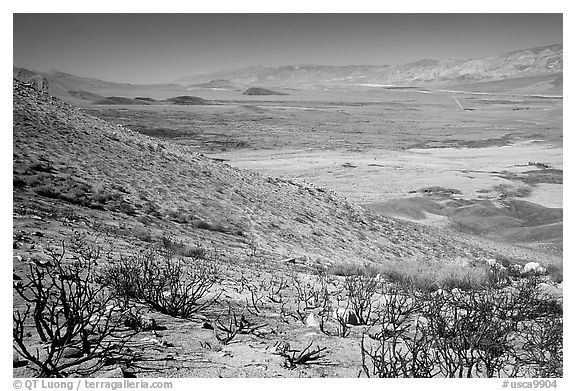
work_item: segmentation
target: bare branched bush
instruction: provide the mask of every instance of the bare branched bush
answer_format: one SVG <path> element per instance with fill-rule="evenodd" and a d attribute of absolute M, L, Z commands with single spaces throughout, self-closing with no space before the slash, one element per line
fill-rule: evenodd
<path fill-rule="evenodd" d="M 538 280 L 532 277 L 518 282 L 515 287 L 479 290 L 426 293 L 393 288 L 383 292 L 384 299 L 378 312 L 377 330 L 363 335 L 361 342 L 362 368 L 366 376 L 387 377 L 424 377 L 433 376 L 456 377 L 498 377 L 502 376 L 553 377 L 562 375 L 562 308 L 559 300 L 542 295 L 538 288 Z"/>
<path fill-rule="evenodd" d="M 524 323 L 520 326 L 519 341 L 521 348 L 516 352 L 515 356 L 517 363 L 514 369 L 515 373 L 522 376 L 543 378 L 558 377 L 563 377 L 563 319 L 560 317 L 542 317 L 533 321 Z"/>
<path fill-rule="evenodd" d="M 228 345 L 239 334 L 252 334 L 258 330 L 266 326 L 266 324 L 257 325 L 249 321 L 244 314 L 238 315 L 229 306 L 228 311 L 228 322 L 224 323 L 220 320 L 220 316 L 215 320 L 214 334 L 217 340 L 223 345 Z"/>
<path fill-rule="evenodd" d="M 252 282 L 242 275 L 240 282 L 240 288 L 239 292 L 246 290 L 250 293 L 250 297 L 245 299 L 246 303 L 246 309 L 252 314 L 258 316 L 260 315 L 263 309 L 264 301 L 265 297 L 264 284 L 263 282 L 257 283 Z"/>
<path fill-rule="evenodd" d="M 327 356 L 323 352 L 327 349 L 326 347 L 320 348 L 318 345 L 315 349 L 311 349 L 313 342 L 311 341 L 307 347 L 301 350 L 294 350 L 288 349 L 279 353 L 285 359 L 284 364 L 288 369 L 293 369 L 300 365 L 313 363 L 317 363 Z"/>
<path fill-rule="evenodd" d="M 383 301 L 377 312 L 378 318 L 374 324 L 377 328 L 376 333 L 368 333 L 368 337 L 376 342 L 376 346 L 368 347 L 365 343 L 365 338 L 363 334 L 361 342 L 362 367 L 367 377 L 375 376 L 383 378 L 416 376 L 425 377 L 429 376 L 433 366 L 429 364 L 430 359 L 428 355 L 430 344 L 426 339 L 414 339 L 412 343 L 405 343 L 413 337 L 409 335 L 413 322 L 413 318 L 418 308 L 413 299 L 397 284 L 382 288 Z M 370 361 L 371 367 L 367 366 Z"/>
<path fill-rule="evenodd" d="M 321 277 L 319 277 L 314 281 L 304 281 L 295 275 L 291 275 L 291 281 L 294 295 L 293 299 L 294 307 L 289 314 L 291 317 L 304 324 L 306 324 L 306 319 L 311 310 L 319 310 L 321 314 L 325 314 L 329 310 L 330 302 L 330 295 L 328 289 L 328 280 Z"/>
<path fill-rule="evenodd" d="M 217 280 L 217 268 L 199 260 L 190 263 L 178 258 L 174 258 L 169 254 L 158 253 L 157 248 L 153 246 L 135 256 L 121 257 L 119 261 L 113 262 L 102 271 L 100 278 L 101 283 L 112 288 L 126 302 L 131 300 L 149 305 L 156 310 L 174 317 L 187 318 L 213 304 L 217 299 L 219 295 L 208 298 L 210 290 Z"/>
<path fill-rule="evenodd" d="M 14 349 L 27 360 L 32 363 L 41 377 L 62 377 L 74 374 L 86 376 L 98 370 L 104 363 L 104 359 L 119 354 L 122 347 L 131 336 L 122 325 L 122 310 L 115 299 L 101 286 L 95 282 L 95 267 L 100 256 L 100 248 L 86 245 L 85 238 L 77 233 L 70 244 L 72 251 L 69 258 L 63 241 L 61 251 L 49 251 L 50 261 L 45 264 L 30 264 L 28 277 L 14 285 L 14 290 L 18 296 L 26 302 L 26 310 L 16 309 L 13 315 L 13 341 Z M 33 349 L 29 338 L 29 334 L 36 335 L 42 347 Z"/>
<path fill-rule="evenodd" d="M 378 298 L 377 291 L 381 285 L 375 276 L 360 276 L 354 275 L 346 277 L 344 284 L 348 299 L 348 306 L 352 311 L 358 320 L 359 324 L 365 325 L 369 324 L 372 312 L 377 309 Z"/>

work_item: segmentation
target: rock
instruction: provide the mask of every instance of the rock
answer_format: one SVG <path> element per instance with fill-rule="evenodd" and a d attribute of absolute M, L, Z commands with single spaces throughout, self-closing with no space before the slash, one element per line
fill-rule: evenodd
<path fill-rule="evenodd" d="M 142 316 L 140 319 L 140 330 L 142 331 L 146 331 L 159 330 L 160 328 L 157 323 L 155 319 L 147 316 Z"/>
<path fill-rule="evenodd" d="M 319 321 L 313 313 L 310 313 L 306 319 L 306 326 L 309 327 L 318 327 L 320 326 L 320 322 Z"/>
<path fill-rule="evenodd" d="M 63 351 L 62 356 L 66 358 L 79 358 L 83 356 L 83 353 L 81 349 L 76 347 L 65 347 Z"/>
<path fill-rule="evenodd" d="M 337 320 L 340 322 L 344 322 L 345 324 L 356 325 L 360 325 L 360 323 L 357 317 L 352 310 L 345 308 L 338 308 L 336 309 L 335 309 L 332 315 L 333 315 L 333 319 Z"/>
<path fill-rule="evenodd" d="M 28 80 L 28 84 L 29 84 L 36 90 L 43 94 L 48 95 L 49 93 L 49 83 L 47 79 L 43 76 L 38 74 L 32 77 Z"/>
<path fill-rule="evenodd" d="M 532 272 L 536 273 L 536 272 L 540 266 L 541 265 L 537 262 L 529 262 L 525 264 L 523 269 L 523 273 L 528 273 Z"/>
<path fill-rule="evenodd" d="M 35 253 L 30 256 L 30 257 L 28 261 L 31 262 L 40 267 L 52 267 L 54 266 L 51 259 L 43 254 L 39 253 Z"/>
<path fill-rule="evenodd" d="M 117 367 L 114 368 L 105 372 L 98 376 L 100 378 L 125 378 L 124 373 L 121 368 L 117 366 Z"/>
<path fill-rule="evenodd" d="M 13 357 L 13 368 L 19 368 L 28 365 L 28 360 L 23 359 L 23 358 L 18 355 L 15 354 Z"/>
<path fill-rule="evenodd" d="M 487 266 L 492 267 L 500 266 L 499 262 L 495 259 L 491 258 L 486 260 L 486 264 Z"/>

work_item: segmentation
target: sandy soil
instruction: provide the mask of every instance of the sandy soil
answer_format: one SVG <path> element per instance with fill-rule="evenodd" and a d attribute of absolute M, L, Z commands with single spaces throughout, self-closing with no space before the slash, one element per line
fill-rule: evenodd
<path fill-rule="evenodd" d="M 215 158 L 224 159 L 236 167 L 250 169 L 266 175 L 306 180 L 332 189 L 356 203 L 365 203 L 390 200 L 408 196 L 410 192 L 424 187 L 437 186 L 456 189 L 462 192 L 463 198 L 478 198 L 478 191 L 490 190 L 490 193 L 482 193 L 483 197 L 496 199 L 499 195 L 492 189 L 501 184 L 517 187 L 522 185 L 496 175 L 503 171 L 522 172 L 534 169 L 526 164 L 531 161 L 549 163 L 555 168 L 562 169 L 562 149 L 538 141 L 517 143 L 512 145 L 477 148 L 447 148 L 396 150 L 373 149 L 357 153 L 345 151 L 291 150 L 268 151 L 239 150 L 209 155 Z M 533 195 L 525 199 L 550 207 L 562 207 L 562 184 L 536 184 Z"/>

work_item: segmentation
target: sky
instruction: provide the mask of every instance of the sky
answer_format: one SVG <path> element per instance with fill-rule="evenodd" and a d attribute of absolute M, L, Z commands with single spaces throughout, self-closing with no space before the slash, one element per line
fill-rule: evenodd
<path fill-rule="evenodd" d="M 13 65 L 40 71 L 54 70 L 111 81 L 131 83 L 155 83 L 170 82 L 180 77 L 203 72 L 255 65 L 315 64 L 338 65 L 380 64 L 393 65 L 425 59 L 464 59 L 500 54 L 514 50 L 562 43 L 563 14 L 13 14 Z"/>

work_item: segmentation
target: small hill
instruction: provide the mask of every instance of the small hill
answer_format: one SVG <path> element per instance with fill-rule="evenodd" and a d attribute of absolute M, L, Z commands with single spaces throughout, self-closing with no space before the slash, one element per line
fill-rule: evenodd
<path fill-rule="evenodd" d="M 166 99 L 165 102 L 168 102 L 173 104 L 182 105 L 207 105 L 211 104 L 210 102 L 202 98 L 194 96 L 176 96 L 178 97 L 174 97 Z"/>
<path fill-rule="evenodd" d="M 146 97 L 136 97 L 133 99 L 146 102 L 150 103 L 154 103 L 158 102 L 157 100 L 152 98 Z"/>
<path fill-rule="evenodd" d="M 94 93 L 82 90 L 69 90 L 68 93 L 73 97 L 78 99 L 92 101 L 96 101 L 105 99 L 105 97 L 101 95 Z"/>
<path fill-rule="evenodd" d="M 108 95 L 115 95 L 135 96 L 132 94 L 141 94 L 145 91 L 163 89 L 161 90 L 180 91 L 186 90 L 183 86 L 172 84 L 160 84 L 144 85 L 112 82 L 86 77 L 79 76 L 59 71 L 39 72 L 18 67 L 13 67 L 13 77 L 24 82 L 28 82 L 34 75 L 39 75 L 45 78 L 48 82 L 50 95 L 64 100 L 71 103 L 77 103 L 84 104 L 87 100 L 98 100 Z M 94 99 L 87 94 L 95 94 L 100 96 Z"/>
<path fill-rule="evenodd" d="M 229 80 L 225 79 L 216 79 L 214 80 L 210 80 L 206 82 L 197 84 L 193 84 L 188 87 L 192 87 L 201 88 L 212 89 L 223 89 L 232 90 L 238 88 L 234 83 Z"/>
<path fill-rule="evenodd" d="M 289 95 L 285 93 L 282 93 L 267 89 L 258 87 L 252 87 L 243 92 L 243 95 Z"/>
<path fill-rule="evenodd" d="M 125 97 L 110 96 L 100 100 L 93 102 L 93 104 L 98 105 L 148 105 L 151 103 L 149 102 L 138 99 L 134 99 Z"/>

